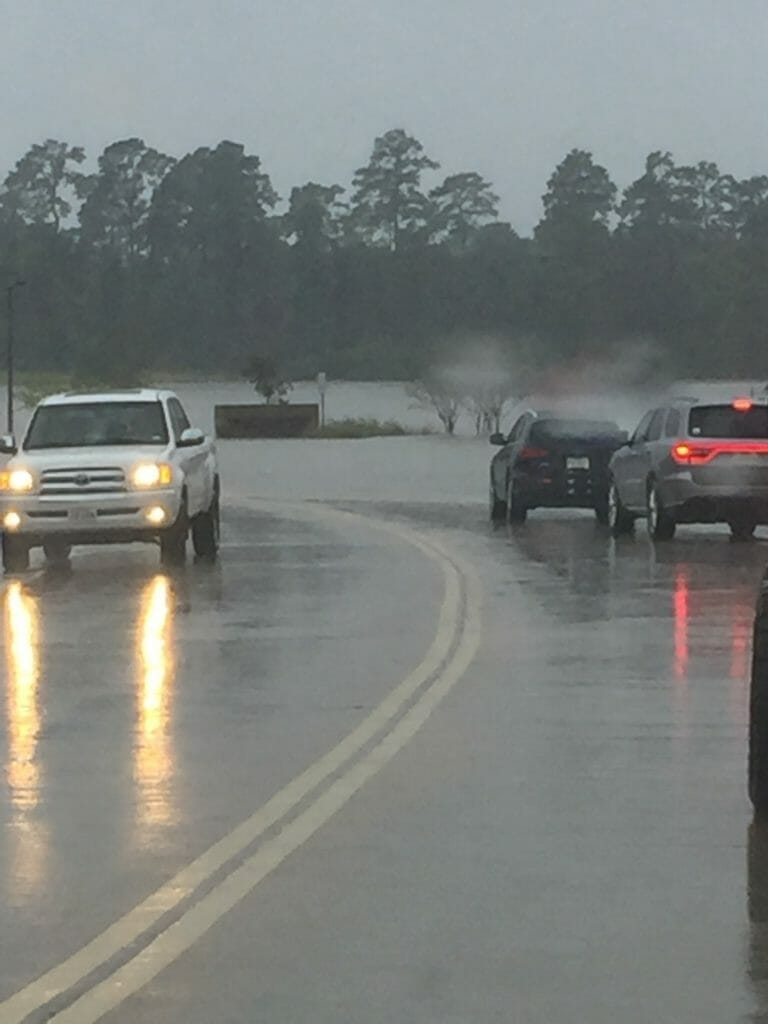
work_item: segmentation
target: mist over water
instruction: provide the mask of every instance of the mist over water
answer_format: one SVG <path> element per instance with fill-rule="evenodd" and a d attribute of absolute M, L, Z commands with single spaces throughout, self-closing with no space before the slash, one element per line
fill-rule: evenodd
<path fill-rule="evenodd" d="M 329 382 L 326 398 L 327 419 L 366 418 L 398 421 L 412 431 L 433 430 L 429 436 L 351 440 L 312 440 L 218 441 L 225 489 L 232 500 L 244 493 L 271 498 L 367 500 L 377 502 L 446 503 L 482 507 L 483 516 L 487 502 L 488 468 L 493 451 L 485 435 L 476 436 L 475 421 L 468 411 L 461 414 L 454 438 L 447 437 L 434 410 L 415 403 L 403 382 Z M 550 410 L 566 417 L 611 420 L 624 430 L 633 431 L 642 415 L 671 391 L 680 394 L 694 383 L 663 381 L 648 371 L 648 363 L 636 356 L 625 360 L 587 362 L 550 371 L 526 397 L 506 402 L 501 430 L 508 430 L 524 409 Z M 179 394 L 193 424 L 212 435 L 215 404 L 245 404 L 260 401 L 247 381 L 224 382 L 183 382 L 167 385 Z M 455 361 L 443 369 L 454 381 L 475 387 L 492 385 L 509 375 L 512 390 L 528 371 L 521 362 L 517 378 L 509 362 L 501 360 L 485 342 L 473 348 L 471 358 Z M 292 402 L 319 402 L 316 382 L 296 382 L 290 397 Z M 16 430 L 22 434 L 31 412 L 17 405 Z M 745 393 L 751 382 L 733 382 L 734 393 Z M 5 408 L 5 390 L 0 388 L 0 407 Z"/>
<path fill-rule="evenodd" d="M 657 351 L 653 343 L 645 340 L 639 340 L 631 344 L 625 342 L 616 346 L 614 353 L 596 357 L 589 357 L 548 368 L 524 403 L 530 408 L 548 410 L 572 417 L 614 421 L 621 429 L 632 431 L 646 411 L 657 402 L 665 387 Z"/>

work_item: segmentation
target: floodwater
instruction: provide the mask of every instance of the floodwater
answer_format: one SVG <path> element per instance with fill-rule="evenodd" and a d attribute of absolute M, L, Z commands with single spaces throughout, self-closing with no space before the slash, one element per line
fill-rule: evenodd
<path fill-rule="evenodd" d="M 681 528 L 674 543 L 653 547 L 644 536 L 613 542 L 587 513 L 533 513 L 519 530 L 492 529 L 487 520 L 488 442 L 439 436 L 349 441 L 221 442 L 225 539 L 220 565 L 160 574 L 152 548 L 76 552 L 69 575 L 34 572 L 2 590 L 3 638 L 0 761 L 5 767 L 0 823 L 0 1001 L 22 990 L 26 1003 L 0 1003 L 1 1024 L 25 1019 L 189 1024 L 314 1021 L 330 1024 L 513 1021 L 517 1024 L 711 1024 L 768 1021 L 768 836 L 752 825 L 745 783 L 751 625 L 757 586 L 768 556 L 768 531 L 750 545 L 730 544 L 726 529 Z M 431 649 L 436 659 L 392 724 L 323 780 L 318 765 L 412 675 Z M 401 418 L 393 389 L 349 388 L 333 414 Z M 162 885 L 222 839 L 229 853 L 193 893 Z M 152 894 L 165 916 L 112 945 L 110 925 Z M 235 388 L 178 388 L 198 424 Z M 33 980 L 97 939 L 57 996 L 56 977 L 35 989 Z M 234 831 L 279 793 L 278 819 L 262 833 Z M 402 740 L 412 711 L 421 727 Z"/>

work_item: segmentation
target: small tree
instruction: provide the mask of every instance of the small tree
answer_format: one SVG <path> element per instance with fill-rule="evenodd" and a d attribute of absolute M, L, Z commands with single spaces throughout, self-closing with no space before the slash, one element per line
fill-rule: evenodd
<path fill-rule="evenodd" d="M 463 405 L 474 420 L 476 433 L 500 432 L 505 410 L 510 402 L 524 392 L 530 378 L 530 354 L 524 339 L 504 340 L 492 337 L 474 336 L 459 339 L 454 358 L 439 375 L 461 399 Z"/>
<path fill-rule="evenodd" d="M 514 393 L 511 380 L 507 378 L 484 384 L 477 382 L 468 384 L 468 390 L 464 402 L 466 409 L 474 419 L 476 434 L 500 432 L 501 424 L 507 404 L 513 399 Z"/>
<path fill-rule="evenodd" d="M 287 404 L 287 395 L 292 389 L 292 384 L 281 377 L 276 365 L 270 358 L 261 356 L 254 356 L 246 368 L 244 374 L 258 394 L 262 396 L 266 404 Z"/>
<path fill-rule="evenodd" d="M 463 404 L 461 390 L 449 380 L 441 375 L 430 375 L 408 386 L 407 391 L 409 395 L 419 407 L 434 410 L 449 435 L 453 435 Z"/>

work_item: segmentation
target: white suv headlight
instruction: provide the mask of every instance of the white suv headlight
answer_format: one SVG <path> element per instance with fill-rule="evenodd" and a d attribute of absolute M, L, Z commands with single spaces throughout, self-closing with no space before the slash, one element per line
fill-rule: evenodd
<path fill-rule="evenodd" d="M 34 488 L 34 479 L 32 475 L 28 470 L 21 468 L 3 471 L 0 475 L 0 491 L 9 492 L 19 494 L 32 492 Z"/>
<path fill-rule="evenodd" d="M 165 463 L 143 463 L 134 467 L 131 476 L 132 482 L 135 487 L 141 489 L 149 489 L 160 486 L 169 485 L 172 481 L 172 467 Z"/>

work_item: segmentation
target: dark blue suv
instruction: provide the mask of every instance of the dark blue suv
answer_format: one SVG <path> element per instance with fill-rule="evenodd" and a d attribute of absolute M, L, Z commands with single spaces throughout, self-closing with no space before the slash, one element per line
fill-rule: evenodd
<path fill-rule="evenodd" d="M 627 436 L 615 423 L 567 418 L 556 414 L 528 411 L 516 421 L 508 436 L 493 434 L 489 441 L 502 448 L 491 462 L 490 485 L 490 514 L 492 520 L 522 523 L 530 510 L 542 507 L 594 509 L 599 522 L 608 523 L 608 467 L 611 456 L 626 440 Z"/>

